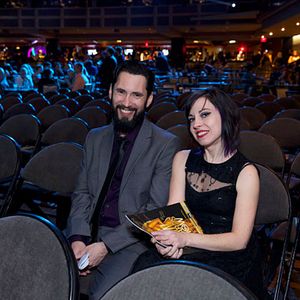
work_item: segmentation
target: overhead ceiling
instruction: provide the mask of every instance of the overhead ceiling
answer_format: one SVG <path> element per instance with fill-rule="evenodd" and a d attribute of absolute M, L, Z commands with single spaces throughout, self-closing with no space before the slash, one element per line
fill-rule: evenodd
<path fill-rule="evenodd" d="M 289 37 L 296 34 L 300 34 L 300 26 L 296 26 L 296 22 L 300 22 L 300 9 L 299 0 L 291 0 L 287 1 L 281 0 L 236 0 L 236 8 L 231 7 L 231 1 L 211 0 L 197 0 L 179 1 L 176 2 L 184 2 L 183 9 L 186 9 L 190 5 L 197 6 L 199 13 L 193 14 L 185 24 L 181 25 L 163 26 L 155 24 L 151 26 L 100 26 L 93 28 L 86 26 L 67 27 L 61 26 L 58 28 L 38 28 L 36 27 L 24 29 L 21 25 L 0 30 L 0 43 L 23 44 L 27 44 L 36 40 L 43 42 L 50 38 L 58 38 L 62 45 L 88 44 L 101 45 L 112 43 L 116 43 L 116 40 L 122 40 L 123 43 L 130 44 L 144 44 L 147 40 L 151 45 L 166 44 L 170 44 L 171 38 L 184 38 L 188 44 L 197 41 L 201 43 L 210 42 L 215 42 L 224 43 L 231 39 L 256 43 L 258 42 L 261 35 L 266 34 L 273 33 L 273 37 Z M 111 5 L 123 3 L 125 1 L 109 1 Z M 152 5 L 157 7 L 161 7 L 157 0 L 153 0 Z M 84 7 L 89 11 L 87 15 L 92 15 L 94 9 Z M 106 16 L 101 9 L 101 16 L 105 19 Z M 129 8 L 134 8 L 135 1 Z M 106 1 L 98 1 L 104 5 Z M 280 30 L 284 27 L 285 31 Z"/>

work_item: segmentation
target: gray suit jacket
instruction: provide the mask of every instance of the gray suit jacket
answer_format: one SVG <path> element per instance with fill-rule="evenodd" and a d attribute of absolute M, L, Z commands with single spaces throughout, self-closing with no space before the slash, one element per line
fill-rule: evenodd
<path fill-rule="evenodd" d="M 159 128 L 145 119 L 136 139 L 121 182 L 118 206 L 121 225 L 114 228 L 105 227 L 99 230 L 98 238 L 103 241 L 110 250 L 114 253 L 139 241 L 132 233 L 132 229 L 129 223 L 125 218 L 125 214 L 131 214 L 152 209 L 166 205 L 169 191 L 169 185 L 173 156 L 179 149 L 179 142 L 178 138 L 166 131 Z M 68 237 L 75 235 L 79 235 L 90 236 L 90 221 L 99 197 L 108 170 L 113 143 L 114 133 L 112 124 L 107 126 L 95 129 L 89 132 L 85 143 L 83 160 L 77 186 L 73 194 L 72 201 L 72 206 L 69 218 L 66 232 Z"/>

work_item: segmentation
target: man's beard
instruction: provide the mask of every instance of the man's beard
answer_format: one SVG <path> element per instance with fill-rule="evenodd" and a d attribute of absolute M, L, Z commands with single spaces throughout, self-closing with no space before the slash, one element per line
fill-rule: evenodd
<path fill-rule="evenodd" d="M 113 111 L 113 121 L 115 131 L 121 133 L 126 134 L 130 132 L 137 126 L 142 123 L 144 119 L 144 115 L 145 111 L 143 110 L 139 112 L 138 113 L 135 109 L 135 112 L 131 120 L 130 120 L 125 117 L 120 119 L 118 115 L 118 109 L 121 109 L 125 106 L 121 105 L 117 105 L 117 106 Z"/>

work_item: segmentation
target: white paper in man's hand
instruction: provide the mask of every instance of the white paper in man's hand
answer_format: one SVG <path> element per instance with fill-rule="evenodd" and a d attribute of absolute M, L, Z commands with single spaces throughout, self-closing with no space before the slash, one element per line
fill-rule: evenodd
<path fill-rule="evenodd" d="M 79 270 L 82 270 L 86 268 L 89 264 L 89 254 L 88 252 L 86 253 L 82 256 L 78 262 L 78 266 Z"/>

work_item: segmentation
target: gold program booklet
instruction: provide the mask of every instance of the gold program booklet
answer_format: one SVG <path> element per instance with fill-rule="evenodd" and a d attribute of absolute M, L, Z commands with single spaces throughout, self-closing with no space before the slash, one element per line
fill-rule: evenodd
<path fill-rule="evenodd" d="M 135 226 L 146 233 L 152 236 L 152 232 L 162 230 L 171 230 L 179 232 L 198 233 L 203 234 L 203 231 L 191 213 L 185 202 L 180 202 L 175 204 L 163 207 L 153 210 L 138 214 L 130 215 L 126 215 L 126 218 Z M 165 247 L 166 245 L 158 243 Z"/>

